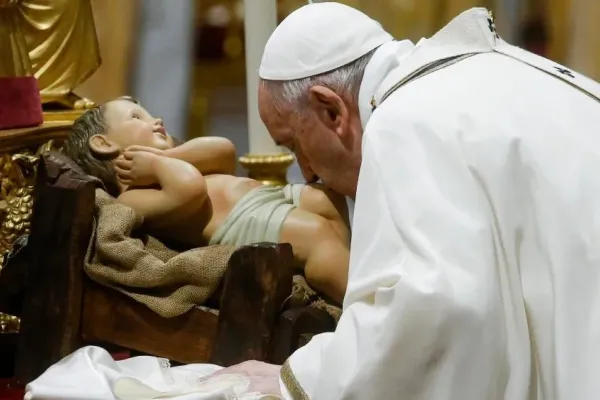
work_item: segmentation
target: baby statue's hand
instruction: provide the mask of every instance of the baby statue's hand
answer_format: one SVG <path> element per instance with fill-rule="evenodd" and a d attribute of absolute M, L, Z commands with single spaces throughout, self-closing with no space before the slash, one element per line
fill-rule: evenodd
<path fill-rule="evenodd" d="M 132 151 L 142 151 L 151 153 L 157 155 L 163 156 L 164 154 L 164 150 L 154 148 L 150 147 L 135 145 L 125 148 L 125 152 Z"/>
<path fill-rule="evenodd" d="M 153 164 L 158 155 L 152 152 L 141 150 L 130 150 L 131 148 L 123 152 L 116 161 L 115 169 L 119 180 L 125 185 L 130 186 L 150 186 L 157 183 L 157 178 Z"/>

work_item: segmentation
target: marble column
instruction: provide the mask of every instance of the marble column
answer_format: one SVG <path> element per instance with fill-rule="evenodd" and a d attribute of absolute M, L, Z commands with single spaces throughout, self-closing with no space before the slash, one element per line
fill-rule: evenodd
<path fill-rule="evenodd" d="M 274 143 L 260 117 L 258 110 L 258 86 L 259 82 L 258 71 L 265 45 L 277 25 L 277 0 L 244 0 L 244 19 L 247 97 L 248 123 L 248 131 L 250 154 L 258 154 L 281 153 L 280 149 Z"/>
<path fill-rule="evenodd" d="M 493 7 L 494 14 L 496 21 L 495 23 L 499 33 L 503 39 L 510 43 L 515 44 L 520 40 L 519 35 L 519 30 L 523 15 L 524 15 L 524 4 L 522 0 L 495 0 Z"/>
<path fill-rule="evenodd" d="M 195 0 L 187 0 L 168 1 L 162 0 L 142 0 L 139 5 L 139 25 L 136 54 L 132 74 L 132 93 L 152 114 L 162 118 L 169 133 L 180 140 L 186 140 L 188 136 L 187 129 L 190 89 L 193 64 L 194 14 Z"/>
<path fill-rule="evenodd" d="M 280 148 L 274 143 L 260 117 L 258 107 L 258 86 L 259 82 L 258 71 L 266 43 L 277 24 L 277 0 L 244 0 L 244 20 L 246 75 L 248 127 L 248 134 L 250 153 L 239 158 L 239 162 L 248 172 L 248 176 L 269 185 L 281 185 L 287 181 L 287 175 L 290 164 L 294 161 L 294 157 Z"/>

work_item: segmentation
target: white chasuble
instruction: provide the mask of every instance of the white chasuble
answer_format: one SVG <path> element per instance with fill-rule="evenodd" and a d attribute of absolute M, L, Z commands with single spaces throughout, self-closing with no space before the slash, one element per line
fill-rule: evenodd
<path fill-rule="evenodd" d="M 377 108 L 368 118 L 363 139 L 363 159 L 354 214 L 349 279 L 343 314 L 335 332 L 319 335 L 291 356 L 282 370 L 281 384 L 285 399 L 469 400 L 600 399 L 600 160 L 600 85 L 569 69 L 506 44 L 495 34 L 494 25 L 485 9 L 475 9 L 462 14 L 432 38 L 420 42 L 368 97 Z"/>

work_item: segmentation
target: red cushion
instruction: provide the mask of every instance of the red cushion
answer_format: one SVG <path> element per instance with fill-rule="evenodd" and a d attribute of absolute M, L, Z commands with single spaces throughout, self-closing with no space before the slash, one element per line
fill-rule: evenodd
<path fill-rule="evenodd" d="M 18 384 L 14 379 L 4 378 L 0 378 L 0 399 L 7 400 L 19 400 L 23 399 L 25 392 L 24 387 Z"/>
<path fill-rule="evenodd" d="M 43 121 L 42 107 L 38 85 L 35 77 L 0 77 L 0 130 L 6 129 L 32 127 L 41 125 Z"/>

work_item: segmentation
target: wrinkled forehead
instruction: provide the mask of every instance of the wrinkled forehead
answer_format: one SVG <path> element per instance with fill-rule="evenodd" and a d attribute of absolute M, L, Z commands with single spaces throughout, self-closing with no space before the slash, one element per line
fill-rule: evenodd
<path fill-rule="evenodd" d="M 137 114 L 141 114 L 141 116 L 149 116 L 149 113 L 140 105 L 128 100 L 122 99 L 118 99 L 106 103 L 104 106 L 105 107 L 104 114 L 106 121 L 109 125 L 118 122 L 125 120 L 130 119 L 132 115 Z"/>

